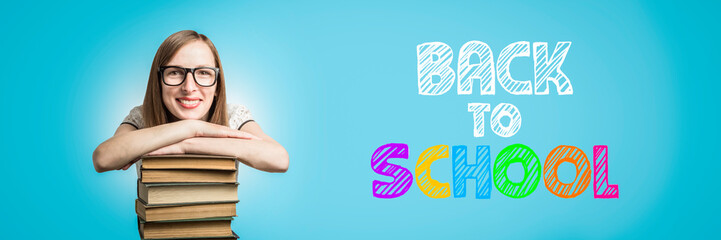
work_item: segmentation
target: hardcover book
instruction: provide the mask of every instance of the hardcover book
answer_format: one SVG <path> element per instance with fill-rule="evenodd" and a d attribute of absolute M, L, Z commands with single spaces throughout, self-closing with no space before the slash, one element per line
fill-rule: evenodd
<path fill-rule="evenodd" d="M 237 162 L 235 157 L 226 156 L 204 155 L 194 155 L 167 155 L 145 156 L 141 158 L 141 165 L 140 169 L 194 169 L 217 170 L 237 170 Z"/>
<path fill-rule="evenodd" d="M 172 205 L 189 204 L 238 202 L 237 187 L 237 183 L 143 183 L 138 180 L 138 198 L 142 200 L 148 206 Z"/>
<path fill-rule="evenodd" d="M 212 182 L 221 183 L 232 183 L 237 182 L 237 171 L 227 170 L 207 170 L 185 169 L 166 169 L 162 170 L 148 169 L 142 169 L 140 175 L 141 183 L 165 183 L 182 182 L 189 183 L 193 182 L 202 183 L 208 183 Z"/>
<path fill-rule="evenodd" d="M 232 217 L 236 216 L 236 203 L 199 204 L 191 205 L 178 205 L 156 206 L 147 206 L 141 199 L 136 199 L 136 213 L 141 219 L 148 222 L 178 220 L 211 218 L 222 217 Z"/>
<path fill-rule="evenodd" d="M 218 218 L 198 219 L 187 221 L 148 222 L 144 221 L 139 216 L 138 221 L 138 226 L 141 239 L 201 239 L 205 238 L 210 239 L 216 239 L 220 238 L 231 239 L 235 239 L 236 235 L 231 231 L 231 222 L 232 218 Z"/>

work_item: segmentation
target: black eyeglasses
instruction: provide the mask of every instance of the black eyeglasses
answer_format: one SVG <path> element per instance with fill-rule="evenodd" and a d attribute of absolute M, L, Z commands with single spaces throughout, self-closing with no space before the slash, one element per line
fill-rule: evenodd
<path fill-rule="evenodd" d="M 178 86 L 182 84 L 185 80 L 188 72 L 192 73 L 194 79 L 196 83 L 200 86 L 205 87 L 209 87 L 214 85 L 217 81 L 218 76 L 219 68 L 209 67 L 185 68 L 177 66 L 161 66 L 158 73 L 164 84 L 171 86 Z"/>

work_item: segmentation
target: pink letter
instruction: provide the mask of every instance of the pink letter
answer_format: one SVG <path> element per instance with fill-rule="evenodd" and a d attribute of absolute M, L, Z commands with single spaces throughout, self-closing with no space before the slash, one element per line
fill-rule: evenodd
<path fill-rule="evenodd" d="M 619 196 L 618 185 L 608 185 L 608 147 L 605 145 L 595 145 L 594 148 L 594 163 L 593 161 L 594 169 L 594 198 L 618 198 Z M 602 185 L 606 185 L 606 188 L 602 189 Z M 600 162 L 598 160 L 599 156 L 601 157 Z"/>

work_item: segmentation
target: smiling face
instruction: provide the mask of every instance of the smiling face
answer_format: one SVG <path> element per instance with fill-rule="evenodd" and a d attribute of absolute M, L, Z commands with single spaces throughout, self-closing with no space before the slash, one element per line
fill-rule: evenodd
<path fill-rule="evenodd" d="M 216 94 L 217 83 L 209 87 L 203 87 L 198 85 L 194 79 L 192 73 L 188 72 L 183 83 L 178 86 L 169 86 L 163 83 L 161 89 L 163 102 L 168 110 L 172 114 L 171 118 L 175 120 L 197 119 L 207 121 L 210 109 Z M 180 48 L 174 56 L 164 65 L 169 66 L 177 66 L 185 68 L 210 67 L 217 67 L 213 53 L 208 45 L 202 41 L 197 40 L 189 43 Z"/>

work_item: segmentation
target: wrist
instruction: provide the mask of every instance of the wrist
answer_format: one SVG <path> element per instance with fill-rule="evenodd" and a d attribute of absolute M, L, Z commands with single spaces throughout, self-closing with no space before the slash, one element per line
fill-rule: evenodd
<path fill-rule="evenodd" d="M 202 130 L 202 125 L 203 121 L 197 120 L 183 120 L 178 122 L 183 130 L 185 130 L 185 138 L 187 139 L 200 136 L 202 133 L 201 128 Z"/>

